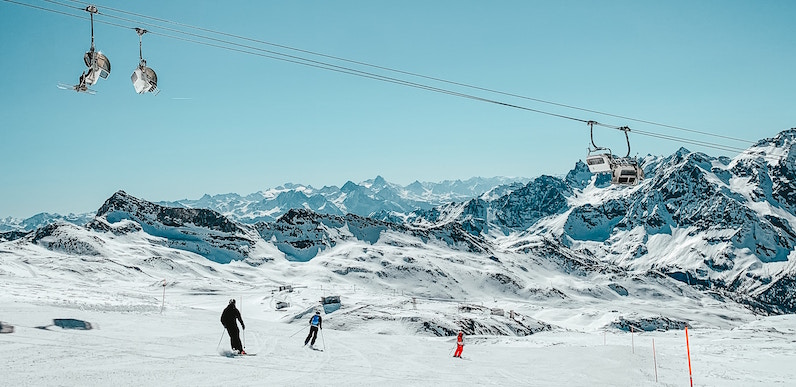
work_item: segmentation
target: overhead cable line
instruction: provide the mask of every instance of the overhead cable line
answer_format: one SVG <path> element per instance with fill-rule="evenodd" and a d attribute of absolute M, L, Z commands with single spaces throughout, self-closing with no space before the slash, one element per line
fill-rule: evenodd
<path fill-rule="evenodd" d="M 346 62 L 378 69 L 426 79 L 473 89 L 532 101 L 616 118 L 693 133 L 736 141 L 750 144 L 754 141 L 697 130 L 621 115 L 576 106 L 522 95 L 445 79 L 441 78 L 374 64 L 308 50 L 248 37 L 205 28 L 183 23 L 104 6 L 101 8 L 125 14 L 171 24 L 201 31 L 280 48 Z M 74 3 L 84 4 L 77 0 L 67 0 Z"/>
<path fill-rule="evenodd" d="M 274 51 L 243 44 L 161 26 L 150 23 L 142 23 L 147 25 L 196 38 L 208 40 L 215 43 L 166 34 L 149 30 L 152 34 L 212 47 L 293 63 L 396 84 L 504 106 L 551 116 L 586 123 L 591 122 L 596 125 L 612 129 L 622 130 L 627 127 L 614 126 L 570 116 L 541 110 L 469 94 L 409 81 L 352 68 Z M 646 136 L 691 144 L 724 151 L 744 153 L 748 151 L 741 148 L 711 142 L 695 140 L 634 129 L 631 132 Z M 82 19 L 87 19 L 86 17 L 12 0 L 2 0 L 6 2 Z M 126 29 L 133 29 L 137 28 L 102 20 L 96 20 L 96 22 Z M 122 17 L 100 13 L 104 16 L 133 23 L 140 23 L 140 21 Z M 52 0 L 44 0 L 50 3 L 82 11 L 83 8 L 74 7 Z M 235 35 L 213 32 L 219 34 L 231 36 Z M 385 68 L 391 71 L 401 72 L 402 71 Z M 337 58 L 320 54 L 315 54 L 333 58 Z M 422 76 L 421 77 L 431 79 L 435 78 Z M 458 84 L 454 82 L 444 81 L 453 84 Z M 462 84 L 464 86 L 476 88 L 468 85 Z M 379 66 L 368 65 L 374 68 Z M 488 88 L 484 91 L 493 91 Z"/>
<path fill-rule="evenodd" d="M 87 20 L 88 18 L 82 16 L 76 15 L 71 14 L 64 12 L 43 7 L 11 0 L 1 0 L 10 3 L 28 7 L 40 10 L 46 11 L 63 15 Z"/>
<path fill-rule="evenodd" d="M 215 42 L 241 47 L 241 50 L 222 45 L 174 36 L 149 30 L 150 34 L 157 35 L 233 51 L 251 54 L 274 59 L 330 70 L 403 85 L 441 93 L 500 105 L 576 121 L 586 123 L 586 120 L 518 105 L 436 87 L 351 68 L 292 55 L 265 49 L 192 33 L 148 23 L 142 23 L 148 26 L 151 26 L 197 38 L 204 39 Z M 101 15 L 111 18 L 134 23 L 139 21 L 129 19 L 100 12 Z M 61 6 L 72 7 L 53 0 L 44 0 Z M 598 125 L 610 128 L 618 129 L 619 127 L 598 123 Z M 95 22 L 121 26 L 117 24 L 98 20 Z M 261 54 L 246 50 L 252 50 L 273 55 Z M 276 57 L 271 55 L 281 56 Z"/>

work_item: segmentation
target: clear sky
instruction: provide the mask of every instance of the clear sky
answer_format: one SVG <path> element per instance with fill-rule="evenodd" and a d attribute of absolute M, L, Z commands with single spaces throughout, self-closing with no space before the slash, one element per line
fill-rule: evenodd
<path fill-rule="evenodd" d="M 533 176 L 564 173 L 587 154 L 588 130 L 582 122 L 267 58 L 271 50 L 538 110 L 649 132 L 744 148 L 750 144 L 477 90 L 264 45 L 263 41 L 548 101 L 715 134 L 754 141 L 796 126 L 796 1 L 483 1 L 477 0 L 337 1 L 103 1 L 95 18 L 95 46 L 112 61 L 111 76 L 95 84 L 96 96 L 56 89 L 58 83 L 74 84 L 85 67 L 81 58 L 90 46 L 90 21 L 17 4 L 22 3 L 85 17 L 84 3 L 67 0 L 0 0 L 0 71 L 5 77 L 0 102 L 0 216 L 27 217 L 40 212 L 93 212 L 117 189 L 155 202 L 231 192 L 246 194 L 292 182 L 322 187 L 381 176 L 396 184 L 487 176 Z M 159 77 L 160 95 L 136 95 L 129 77 L 138 64 L 137 26 L 153 31 L 143 36 L 143 55 Z M 631 133 L 632 154 L 669 155 L 681 146 L 714 155 L 734 153 Z M 621 131 L 596 127 L 596 142 L 624 155 L 626 151 Z M 208 30 L 249 38 L 255 41 L 211 34 Z M 185 41 L 196 40 L 253 54 Z"/>

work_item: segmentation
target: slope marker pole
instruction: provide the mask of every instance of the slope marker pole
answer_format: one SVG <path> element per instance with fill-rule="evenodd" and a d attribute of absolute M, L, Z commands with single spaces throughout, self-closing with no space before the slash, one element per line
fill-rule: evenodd
<path fill-rule="evenodd" d="M 654 370 L 656 384 L 658 382 L 657 365 L 656 353 L 655 346 L 655 342 L 653 337 L 652 342 L 653 355 L 654 365 Z"/>
<path fill-rule="evenodd" d="M 165 301 L 165 294 L 166 284 L 166 280 L 164 279 L 162 284 L 163 290 L 162 303 L 160 313 L 161 315 L 163 312 Z"/>
<path fill-rule="evenodd" d="M 690 383 L 691 387 L 693 387 L 692 369 L 691 362 L 690 353 L 690 349 L 687 325 L 685 328 L 685 332 L 687 351 L 688 363 L 689 371 L 689 375 Z"/>

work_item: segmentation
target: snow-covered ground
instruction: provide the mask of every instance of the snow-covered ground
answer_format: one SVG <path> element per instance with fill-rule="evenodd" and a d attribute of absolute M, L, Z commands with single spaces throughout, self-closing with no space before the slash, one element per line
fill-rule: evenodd
<path fill-rule="evenodd" d="M 498 239 L 493 256 L 452 249 L 444 243 L 387 230 L 373 243 L 345 237 L 307 262 L 290 261 L 268 241 L 254 244 L 247 259 L 226 264 L 213 261 L 194 252 L 172 248 L 168 240 L 147 233 L 127 219 L 104 228 L 100 218 L 94 229 L 63 224 L 36 235 L 0 244 L 0 331 L 14 330 L 0 335 L 0 386 L 124 386 L 313 385 L 444 386 L 453 385 L 602 386 L 689 385 L 689 364 L 685 333 L 676 325 L 688 323 L 693 385 L 726 386 L 793 385 L 796 375 L 796 315 L 761 317 L 717 293 L 703 291 L 664 276 L 622 271 L 544 252 L 545 239 L 526 233 Z M 257 356 L 229 357 L 230 343 L 218 319 L 229 298 L 236 298 L 247 326 L 243 336 L 247 351 Z M 323 352 L 303 347 L 309 317 L 323 296 L 341 295 L 342 308 L 324 315 L 324 327 L 317 343 Z M 461 327 L 469 329 L 462 360 L 451 357 L 456 338 L 434 335 Z M 612 327 L 625 321 L 634 324 L 661 323 L 675 329 L 632 333 Z M 92 329 L 69 329 L 58 326 L 55 319 L 73 319 L 90 323 Z M 293 291 L 278 291 L 284 285 L 293 285 Z M 278 301 L 291 305 L 277 311 Z M 199 228 L 188 235 L 204 235 Z"/>
<path fill-rule="evenodd" d="M 343 309 L 324 315 L 324 327 L 316 345 L 326 351 L 313 351 L 302 346 L 307 330 L 307 318 L 297 316 L 335 284 L 315 284 L 272 295 L 272 284 L 246 284 L 220 280 L 215 285 L 204 279 L 178 282 L 165 288 L 165 304 L 161 313 L 164 288 L 156 281 L 148 283 L 118 279 L 85 282 L 79 272 L 57 279 L 52 275 L 41 276 L 39 270 L 12 275 L 18 266 L 5 261 L 0 277 L 0 320 L 15 327 L 13 333 L 0 334 L 0 385 L 129 386 L 154 385 L 184 386 L 379 385 L 443 386 L 448 385 L 608 386 L 684 386 L 690 382 L 684 331 L 634 333 L 589 328 L 588 318 L 573 322 L 571 316 L 588 310 L 550 310 L 543 313 L 549 323 L 570 326 L 523 337 L 467 336 L 462 360 L 451 357 L 455 338 L 420 335 L 408 322 L 404 329 L 393 320 L 356 326 L 353 311 L 368 308 L 377 299 L 362 289 L 350 288 L 343 291 Z M 793 385 L 796 375 L 796 316 L 779 316 L 740 321 L 735 328 L 691 328 L 689 337 L 694 386 L 750 386 Z M 227 357 L 229 341 L 218 319 L 229 298 L 237 298 L 247 327 L 243 336 L 247 351 L 257 356 Z M 91 330 L 65 329 L 52 325 L 55 318 L 84 320 L 92 324 Z M 427 301 L 394 303 L 396 314 L 403 308 L 437 308 L 441 305 Z M 400 294 L 383 294 L 378 298 L 383 306 L 404 298 Z M 277 311 L 273 306 L 276 299 L 292 302 L 287 311 Z M 230 264 L 235 270 L 246 271 L 246 265 Z"/>

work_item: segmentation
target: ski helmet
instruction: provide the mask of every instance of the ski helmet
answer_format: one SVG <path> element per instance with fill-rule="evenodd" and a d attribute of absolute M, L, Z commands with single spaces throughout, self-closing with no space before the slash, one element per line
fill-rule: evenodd
<path fill-rule="evenodd" d="M 229 304 L 235 304 L 236 300 L 235 302 L 235 299 L 230 299 Z"/>
<path fill-rule="evenodd" d="M 315 313 L 316 315 L 320 315 L 320 311 L 318 310 L 316 310 Z"/>

